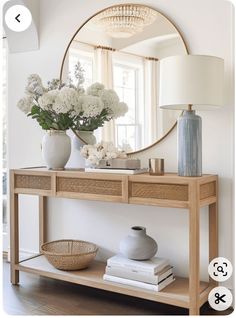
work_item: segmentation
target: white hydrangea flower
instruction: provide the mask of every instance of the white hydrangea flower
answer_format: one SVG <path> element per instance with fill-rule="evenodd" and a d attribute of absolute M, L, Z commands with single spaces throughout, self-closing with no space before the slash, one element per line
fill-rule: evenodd
<path fill-rule="evenodd" d="M 97 152 L 97 156 L 99 160 L 100 160 L 104 159 L 106 154 L 103 148 L 102 150 Z"/>
<path fill-rule="evenodd" d="M 98 155 L 98 151 L 97 151 L 96 147 L 92 146 L 94 145 L 88 145 L 90 146 L 88 151 L 89 153 L 89 155 L 96 155 L 97 156 Z"/>
<path fill-rule="evenodd" d="M 80 87 L 76 87 L 76 89 L 79 95 L 81 95 L 85 94 L 85 89 L 83 87 L 79 86 Z"/>
<path fill-rule="evenodd" d="M 38 100 L 39 107 L 44 110 L 52 110 L 52 107 L 55 102 L 57 95 L 58 97 L 59 91 L 58 89 L 54 89 L 54 90 L 49 91 L 43 94 Z"/>
<path fill-rule="evenodd" d="M 17 107 L 26 114 L 30 113 L 32 107 L 34 103 L 33 98 L 32 96 L 29 96 L 25 97 L 19 100 L 18 104 L 17 102 Z"/>
<path fill-rule="evenodd" d="M 42 84 L 42 81 L 38 74 L 31 74 L 28 78 L 28 83 L 26 87 L 25 91 L 27 95 L 34 95 L 41 96 L 44 92 L 45 90 Z"/>
<path fill-rule="evenodd" d="M 95 154 L 91 154 L 91 156 L 90 154 L 87 160 L 89 160 L 90 163 L 94 166 L 98 165 L 99 164 L 99 160 Z"/>
<path fill-rule="evenodd" d="M 125 151 L 118 150 L 113 144 L 112 142 L 105 142 L 101 141 L 103 142 L 93 145 L 86 145 L 81 149 L 81 153 L 83 157 L 87 159 L 92 165 L 98 165 L 100 160 L 103 159 L 125 158 L 127 157 L 127 155 Z"/>
<path fill-rule="evenodd" d="M 87 159 L 89 155 L 89 146 L 91 145 L 84 145 L 80 150 L 80 152 L 83 157 Z"/>
<path fill-rule="evenodd" d="M 103 91 L 105 87 L 103 84 L 97 82 L 88 87 L 86 93 L 89 95 L 100 97 L 101 96 Z"/>
<path fill-rule="evenodd" d="M 104 105 L 100 98 L 90 95 L 79 96 L 79 105 L 81 106 L 83 113 L 83 117 L 89 118 L 90 117 L 95 117 L 99 115 L 103 109 L 104 107 Z"/>
<path fill-rule="evenodd" d="M 128 111 L 128 106 L 127 104 L 123 102 L 120 102 L 116 104 L 114 108 L 114 113 L 113 118 L 117 118 L 125 115 Z"/>
<path fill-rule="evenodd" d="M 55 112 L 59 114 L 60 113 L 64 113 L 64 114 L 70 111 L 74 110 L 74 109 L 79 103 L 79 95 L 77 91 L 75 89 L 67 87 L 63 87 L 59 92 L 57 96 L 56 97 L 55 102 L 52 107 Z"/>
<path fill-rule="evenodd" d="M 101 95 L 101 99 L 104 104 L 104 108 L 108 108 L 112 111 L 110 112 L 115 115 L 115 111 L 119 102 L 119 98 L 117 94 L 114 90 L 110 89 L 107 89 L 103 90 Z"/>

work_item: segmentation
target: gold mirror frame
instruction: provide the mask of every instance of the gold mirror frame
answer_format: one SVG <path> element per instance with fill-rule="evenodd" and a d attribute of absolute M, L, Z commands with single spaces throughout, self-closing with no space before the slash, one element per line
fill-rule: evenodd
<path fill-rule="evenodd" d="M 86 20 L 77 30 L 72 37 L 67 47 L 63 57 L 61 66 L 60 71 L 60 80 L 62 81 L 63 68 L 64 66 L 65 60 L 71 44 L 78 33 L 90 20 L 99 14 L 105 11 L 106 10 L 117 6 L 119 4 L 117 4 L 105 8 L 97 12 Z M 134 5 L 142 7 L 146 7 L 156 11 L 157 12 L 169 22 L 171 23 L 178 33 L 183 42 L 184 46 L 186 50 L 186 53 L 188 56 L 189 52 L 186 42 L 183 37 L 181 33 L 175 24 L 176 23 L 173 23 L 171 19 L 161 12 L 152 7 L 148 5 L 137 4 L 133 3 L 125 3 L 125 5 Z M 156 141 L 152 144 L 146 147 L 136 151 L 132 152 L 128 152 L 127 154 L 130 155 L 136 154 L 147 150 L 153 147 L 162 141 L 173 131 L 177 124 L 177 120 L 174 124 L 165 135 Z M 73 131 L 76 136 L 83 142 L 87 144 L 82 138 L 78 136 L 75 131 Z M 119 3 L 120 5 L 123 3 Z"/>

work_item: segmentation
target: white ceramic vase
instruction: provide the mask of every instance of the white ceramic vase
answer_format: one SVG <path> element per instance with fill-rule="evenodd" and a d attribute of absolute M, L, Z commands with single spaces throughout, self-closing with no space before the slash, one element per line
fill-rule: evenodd
<path fill-rule="evenodd" d="M 130 259 L 137 260 L 147 260 L 153 257 L 156 253 L 158 248 L 157 244 L 154 239 L 147 235 L 146 233 L 146 229 L 145 227 L 137 226 L 133 226 L 129 235 L 123 239 L 120 243 L 120 252 L 126 257 Z"/>
<path fill-rule="evenodd" d="M 49 130 L 51 131 L 47 131 L 43 138 L 42 143 L 42 155 L 48 169 L 59 170 L 63 170 L 66 164 L 69 159 L 71 152 L 71 142 L 69 137 L 66 133 L 66 131 L 56 130 Z"/>
<path fill-rule="evenodd" d="M 93 134 L 93 131 L 76 131 L 77 135 L 78 135 L 82 138 L 80 139 L 75 135 L 74 134 L 72 142 L 73 148 L 73 157 L 75 158 L 76 162 L 76 167 L 80 168 L 84 168 L 87 166 L 85 158 L 84 159 L 80 153 L 81 148 L 86 144 L 90 144 L 92 145 L 96 144 L 96 138 Z"/>

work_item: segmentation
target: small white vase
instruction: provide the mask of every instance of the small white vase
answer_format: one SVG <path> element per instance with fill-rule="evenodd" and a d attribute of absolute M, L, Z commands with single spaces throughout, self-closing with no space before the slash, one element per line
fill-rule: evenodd
<path fill-rule="evenodd" d="M 66 164 L 69 159 L 71 152 L 71 142 L 69 137 L 66 133 L 66 131 L 56 130 L 49 130 L 51 131 L 47 131 L 43 138 L 42 143 L 42 155 L 48 169 L 57 170 L 63 170 Z"/>
<path fill-rule="evenodd" d="M 82 156 L 80 153 L 81 148 L 86 144 L 88 144 L 92 145 L 96 144 L 96 138 L 93 134 L 93 131 L 76 131 L 77 135 L 78 135 L 82 138 L 80 139 L 75 135 L 74 135 L 72 140 L 73 150 L 73 157 L 75 158 L 76 162 L 76 167 L 80 168 L 84 168 L 87 167 L 86 160 Z"/>
<path fill-rule="evenodd" d="M 146 233 L 146 229 L 145 227 L 137 226 L 133 226 L 129 235 L 123 239 L 120 243 L 120 252 L 126 257 L 130 259 L 137 260 L 147 260 L 153 257 L 156 253 L 158 248 L 157 244 L 154 239 L 147 235 Z"/>

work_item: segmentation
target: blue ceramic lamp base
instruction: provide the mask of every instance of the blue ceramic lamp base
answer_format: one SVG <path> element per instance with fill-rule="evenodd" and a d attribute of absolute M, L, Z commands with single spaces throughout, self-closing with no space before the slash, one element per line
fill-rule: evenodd
<path fill-rule="evenodd" d="M 197 177 L 202 175 L 202 124 L 201 117 L 195 114 L 195 111 L 191 110 L 188 110 L 183 112 L 183 113 L 178 120 L 178 175 L 180 176 L 193 177 Z"/>

